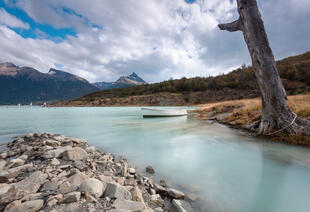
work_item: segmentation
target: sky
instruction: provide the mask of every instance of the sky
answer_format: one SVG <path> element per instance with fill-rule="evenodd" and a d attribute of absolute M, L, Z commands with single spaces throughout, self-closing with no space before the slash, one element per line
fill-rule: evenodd
<path fill-rule="evenodd" d="M 12 62 L 17 65 L 33 67 L 40 71 L 45 73 L 51 68 L 63 70 L 80 76 L 92 82 L 101 81 L 114 81 L 122 75 L 127 75 L 134 72 L 150 83 L 166 80 L 171 78 L 176 79 L 183 77 L 210 76 L 226 73 L 244 64 L 251 65 L 250 57 L 241 32 L 232 33 L 221 31 L 217 28 L 218 24 L 233 21 L 238 18 L 235 0 L 76 0 L 72 1 L 64 0 L 0 0 L 0 62 Z M 305 52 L 310 50 L 310 0 L 259 0 L 259 5 L 273 52 L 277 59 Z"/>

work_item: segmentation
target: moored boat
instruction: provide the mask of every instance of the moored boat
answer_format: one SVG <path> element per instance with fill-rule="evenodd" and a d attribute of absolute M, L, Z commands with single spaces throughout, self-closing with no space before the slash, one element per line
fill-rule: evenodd
<path fill-rule="evenodd" d="M 187 110 L 185 109 L 163 109 L 145 108 L 141 108 L 143 117 L 145 118 L 158 117 L 168 117 L 183 116 L 187 115 Z"/>

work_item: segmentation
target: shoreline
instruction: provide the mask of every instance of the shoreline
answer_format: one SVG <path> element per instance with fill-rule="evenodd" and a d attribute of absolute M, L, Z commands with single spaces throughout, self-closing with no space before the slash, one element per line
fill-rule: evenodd
<path fill-rule="evenodd" d="M 89 146 L 87 142 L 81 139 L 67 137 L 59 134 L 43 133 L 30 133 L 23 136 L 16 137 L 13 141 L 1 146 L 0 157 L 0 210 L 6 212 L 27 210 L 32 211 L 110 211 L 114 212 L 121 211 L 141 211 L 145 212 L 180 211 L 203 211 L 199 205 L 199 197 L 175 189 L 162 180 L 158 184 L 151 179 L 155 171 L 151 166 L 146 167 L 146 173 L 137 173 L 134 167 L 127 162 L 126 158 L 122 157 L 118 160 L 113 154 L 100 151 L 95 146 Z"/>

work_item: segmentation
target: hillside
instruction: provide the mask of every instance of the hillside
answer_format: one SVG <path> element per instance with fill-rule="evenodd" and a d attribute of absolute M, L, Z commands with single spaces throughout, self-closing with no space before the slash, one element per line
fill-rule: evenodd
<path fill-rule="evenodd" d="M 96 82 L 92 84 L 97 87 L 101 90 L 105 90 L 118 88 L 122 88 L 139 85 L 148 84 L 134 72 L 128 76 L 121 76 L 117 81 L 113 82 Z"/>
<path fill-rule="evenodd" d="M 78 97 L 99 90 L 84 79 L 66 72 L 52 69 L 47 73 L 43 73 L 31 67 L 19 67 L 11 63 L 0 63 L 0 104 L 29 104 L 30 102 L 37 103 L 45 101 L 50 101 L 70 99 Z"/>
<path fill-rule="evenodd" d="M 247 67 L 243 66 L 226 74 L 219 75 L 215 77 L 208 77 L 184 78 L 177 80 L 170 80 L 158 83 L 137 86 L 125 88 L 107 90 L 95 92 L 77 99 L 69 101 L 56 103 L 53 105 L 83 105 L 94 106 L 117 105 L 188 105 L 227 100 L 231 100 L 256 97 L 260 94 L 258 86 L 252 67 Z M 310 51 L 306 53 L 281 60 L 277 62 L 282 80 L 288 94 L 291 95 L 295 94 L 306 93 L 310 91 Z"/>

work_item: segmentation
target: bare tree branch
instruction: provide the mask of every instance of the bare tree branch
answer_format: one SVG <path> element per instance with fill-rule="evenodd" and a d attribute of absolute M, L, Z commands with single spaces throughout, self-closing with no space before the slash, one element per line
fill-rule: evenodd
<path fill-rule="evenodd" d="M 225 30 L 230 32 L 241 31 L 243 30 L 242 24 L 240 18 L 239 19 L 231 23 L 223 24 L 219 24 L 218 26 L 221 30 Z"/>

